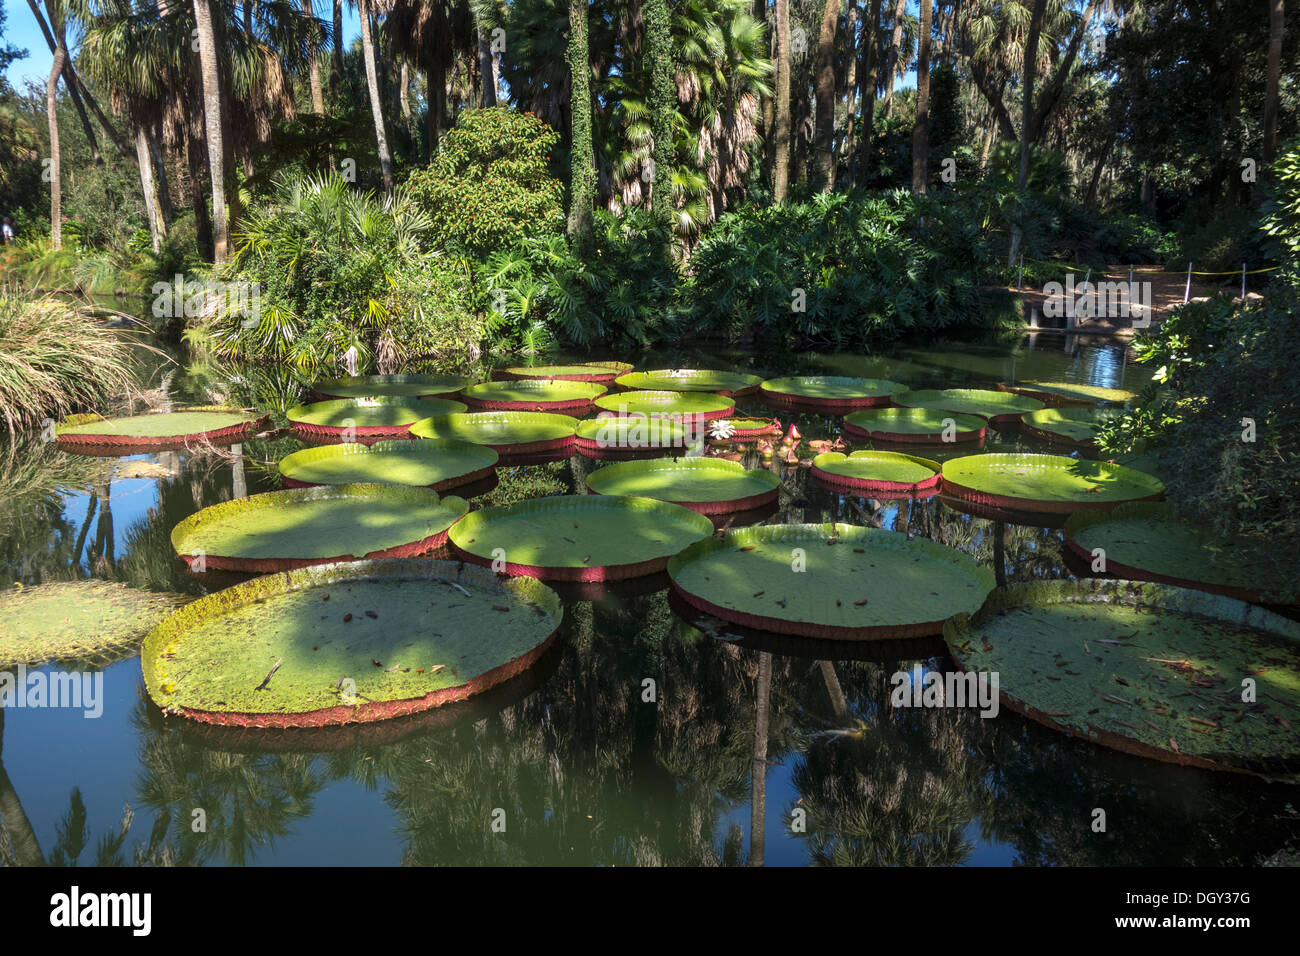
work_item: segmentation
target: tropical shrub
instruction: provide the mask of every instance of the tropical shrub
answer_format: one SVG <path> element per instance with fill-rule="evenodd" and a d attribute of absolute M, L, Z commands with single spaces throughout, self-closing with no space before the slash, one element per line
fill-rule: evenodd
<path fill-rule="evenodd" d="M 549 174 L 549 161 L 560 136 L 544 122 L 530 114 L 502 107 L 462 111 L 455 127 L 445 135 L 433 160 L 425 169 L 415 171 L 406 182 L 413 202 L 430 220 L 429 239 L 446 252 L 479 258 L 528 236 L 560 233 L 563 228 L 563 185 Z"/>
<path fill-rule="evenodd" d="M 354 189 L 337 174 L 325 178 L 283 178 L 277 182 L 272 202 L 253 209 L 242 223 L 233 258 L 214 278 L 221 282 L 190 338 L 206 342 L 218 357 L 286 362 L 305 376 L 338 369 L 349 349 L 355 349 L 357 370 L 393 371 L 418 360 L 446 368 L 461 367 L 476 359 L 483 333 L 483 318 L 472 309 L 472 277 L 469 263 L 428 249 L 424 243 L 432 224 L 402 188 L 388 198 Z"/>

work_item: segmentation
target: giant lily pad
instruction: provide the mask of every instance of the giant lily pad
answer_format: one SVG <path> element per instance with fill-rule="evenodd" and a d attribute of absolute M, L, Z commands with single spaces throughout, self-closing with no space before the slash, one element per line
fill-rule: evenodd
<path fill-rule="evenodd" d="M 828 452 L 817 455 L 813 460 L 811 473 L 817 481 L 834 489 L 860 495 L 926 497 L 936 494 L 940 481 L 941 464 L 927 459 L 889 451 L 863 450 L 846 455 L 839 452 Z"/>
<path fill-rule="evenodd" d="M 178 595 L 151 592 L 94 579 L 11 587 L 0 592 L 0 617 L 5 621 L 4 636 L 0 638 L 0 670 L 20 665 L 37 666 L 51 661 L 107 663 L 135 654 L 146 631 L 187 599 Z"/>
<path fill-rule="evenodd" d="M 441 497 L 431 489 L 362 483 L 270 492 L 228 501 L 203 509 L 179 523 L 170 535 L 175 552 L 192 568 L 253 572 L 276 571 L 335 561 L 382 557 L 407 557 L 431 552 L 445 541 L 448 528 L 465 514 L 469 506 L 461 497 Z"/>
<path fill-rule="evenodd" d="M 199 406 L 176 412 L 161 412 L 110 418 L 91 413 L 71 416 L 55 427 L 56 440 L 63 445 L 128 449 L 130 453 L 150 449 L 162 450 L 179 448 L 199 443 L 226 444 L 238 442 L 266 424 L 268 418 L 241 409 L 223 406 Z"/>
<path fill-rule="evenodd" d="M 668 568 L 675 592 L 693 607 L 739 625 L 807 637 L 852 640 L 916 637 L 939 633 L 944 620 L 955 613 L 976 611 L 994 586 L 993 575 L 967 555 L 922 538 L 909 539 L 905 534 L 855 525 L 763 525 L 738 530 L 695 544 L 670 560 Z"/>
<path fill-rule="evenodd" d="M 1163 484 L 1155 477 L 1121 465 L 1042 454 L 991 453 L 961 457 L 945 462 L 942 467 L 944 494 L 982 504 L 1029 511 L 1063 513 L 1085 510 L 1112 510 L 1117 504 L 1127 501 L 1159 499 L 1163 494 Z"/>
<path fill-rule="evenodd" d="M 410 439 L 409 426 L 424 418 L 466 411 L 464 403 L 448 399 L 424 399 L 386 396 L 379 397 L 317 402 L 289 409 L 286 414 L 298 434 L 311 439 L 331 441 L 358 441 L 364 443 L 385 439 Z"/>
<path fill-rule="evenodd" d="M 758 442 L 766 438 L 779 437 L 782 433 L 780 421 L 770 418 L 747 418 L 734 417 L 711 422 L 707 431 L 707 437 L 710 443 L 722 444 L 726 443 L 743 444 Z"/>
<path fill-rule="evenodd" d="M 764 400 L 771 404 L 799 409 L 805 408 L 831 414 L 845 414 L 862 408 L 890 405 L 892 397 L 906 390 L 906 386 L 889 380 L 838 376 L 798 376 L 767 380 L 761 384 L 760 391 Z"/>
<path fill-rule="evenodd" d="M 663 570 L 670 556 L 713 532 L 711 520 L 677 505 L 645 498 L 594 495 L 590 496 L 558 496 L 527 500 L 508 507 L 484 509 L 470 513 L 454 527 L 450 539 L 455 552 L 469 561 L 511 574 L 566 581 L 600 581 L 635 577 Z"/>
<path fill-rule="evenodd" d="M 685 448 L 691 440 L 691 429 L 679 422 L 642 413 L 626 416 L 618 416 L 603 411 L 598 417 L 578 423 L 575 442 L 576 449 L 582 456 L 598 459 L 616 459 L 645 457 L 672 453 Z"/>
<path fill-rule="evenodd" d="M 736 398 L 752 394 L 757 391 L 762 381 L 761 377 L 737 372 L 691 369 L 663 369 L 643 372 L 629 372 L 619 376 L 616 381 L 619 386 L 632 390 L 659 390 L 693 392 L 709 392 Z"/>
<path fill-rule="evenodd" d="M 412 437 L 457 439 L 488 446 L 502 455 L 514 455 L 556 451 L 568 448 L 574 441 L 576 422 L 568 415 L 531 412 L 492 411 L 445 415 L 423 420 L 409 427 Z"/>
<path fill-rule="evenodd" d="M 652 416 L 661 416 L 685 423 L 704 422 L 731 417 L 734 413 L 735 403 L 733 399 L 705 392 L 682 392 L 666 390 L 637 390 L 611 394 L 597 399 L 595 403 L 598 408 L 623 416 L 633 416 L 641 414 Z"/>
<path fill-rule="evenodd" d="M 449 375 L 391 374 L 347 377 L 318 381 L 311 386 L 311 392 L 317 397 L 323 399 L 343 399 L 385 396 L 424 398 L 451 398 L 475 381 L 471 377 Z"/>
<path fill-rule="evenodd" d="M 478 481 L 492 474 L 499 457 L 493 448 L 456 439 L 428 439 L 419 441 L 384 441 L 370 446 L 352 443 L 302 449 L 287 456 L 279 464 L 279 472 L 286 488 L 373 482 L 384 484 L 430 487 L 440 492 Z"/>
<path fill-rule="evenodd" d="M 1300 604 L 1300 570 L 1293 552 L 1250 541 L 1225 539 L 1174 517 L 1172 506 L 1162 502 L 1138 502 L 1118 506 L 1109 514 L 1090 512 L 1073 515 L 1065 524 L 1066 545 L 1090 566 L 1104 555 L 1104 571 L 1121 578 L 1156 582 L 1207 591 L 1247 601 L 1284 604 Z"/>
<path fill-rule="evenodd" d="M 901 443 L 936 443 L 977 441 L 985 437 L 986 421 L 980 417 L 926 408 L 877 408 L 856 412 L 846 416 L 844 422 L 844 432 L 847 437 L 859 441 L 866 440 L 889 441 Z"/>
<path fill-rule="evenodd" d="M 266 727 L 322 726 L 398 717 L 467 698 L 521 673 L 544 653 L 560 622 L 562 610 L 556 594 L 537 581 L 499 578 L 487 570 L 450 563 L 408 559 L 333 564 L 255 579 L 201 599 L 163 621 L 146 638 L 141 660 L 149 696 L 164 710 L 208 723 Z"/>
<path fill-rule="evenodd" d="M 608 386 L 613 384 L 617 377 L 632 368 L 631 363 L 613 362 L 592 362 L 561 365 L 517 366 L 503 369 L 500 374 L 502 378 L 511 380 L 528 379 L 544 379 L 586 382 Z"/>
<path fill-rule="evenodd" d="M 780 485 L 779 477 L 767 469 L 748 471 L 740 464 L 716 458 L 680 458 L 675 460 L 621 462 L 604 467 L 590 474 L 586 480 L 587 487 L 596 494 L 638 496 L 676 503 L 702 514 L 734 512 L 763 507 L 776 499 Z"/>
<path fill-rule="evenodd" d="M 979 416 L 985 418 L 994 426 L 1016 423 L 1023 414 L 1041 409 L 1045 406 L 1037 399 L 1001 391 L 977 389 L 911 390 L 895 397 L 896 404 L 908 408 L 917 408 Z"/>
<path fill-rule="evenodd" d="M 1300 767 L 1300 631 L 1300 624 L 1246 603 L 1190 590 L 1148 583 L 1090 580 L 1020 584 L 994 594 L 975 617 L 962 615 L 944 625 L 944 635 L 952 657 L 966 671 L 998 675 L 1001 704 L 1051 727 L 1122 751 L 1179 764 L 1229 770 L 1295 773 Z"/>
<path fill-rule="evenodd" d="M 1102 425 L 1117 413 L 1111 410 L 1094 407 L 1051 407 L 1028 413 L 1021 418 L 1021 428 L 1027 433 L 1046 441 L 1082 448 L 1093 449 L 1097 447 L 1096 436 Z"/>
<path fill-rule="evenodd" d="M 1013 385 L 999 384 L 998 389 L 1032 397 L 1053 406 L 1075 405 L 1079 406 L 1101 404 L 1125 404 L 1136 397 L 1134 393 L 1126 390 L 1067 382 L 1039 382 L 1027 381 Z"/>
<path fill-rule="evenodd" d="M 526 380 L 487 382 L 466 388 L 461 396 L 472 406 L 483 409 L 546 412 L 580 415 L 588 410 L 593 400 L 605 393 L 607 389 L 602 385 L 580 381 L 524 379 Z"/>

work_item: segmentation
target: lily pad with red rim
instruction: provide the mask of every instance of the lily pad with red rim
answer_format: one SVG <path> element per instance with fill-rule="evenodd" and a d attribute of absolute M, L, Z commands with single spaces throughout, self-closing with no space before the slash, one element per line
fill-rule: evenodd
<path fill-rule="evenodd" d="M 582 363 L 508 367 L 499 372 L 500 378 L 509 380 L 532 379 L 545 379 L 587 382 L 608 386 L 613 384 L 617 377 L 632 368 L 631 363 L 613 362 Z"/>
<path fill-rule="evenodd" d="M 291 488 L 371 482 L 404 486 L 427 487 L 442 492 L 478 481 L 492 474 L 500 456 L 490 447 L 454 439 L 425 439 L 420 441 L 388 441 L 367 445 L 350 443 L 308 448 L 293 452 L 279 462 L 279 472 L 285 487 Z"/>
<path fill-rule="evenodd" d="M 1088 407 L 1051 407 L 1025 414 L 1021 419 L 1021 427 L 1024 432 L 1045 441 L 1078 448 L 1093 449 L 1097 447 L 1096 437 L 1102 425 L 1118 413 L 1113 410 L 1092 406 Z"/>
<path fill-rule="evenodd" d="M 948 389 L 944 390 L 914 390 L 896 396 L 895 403 L 903 407 L 933 410 L 978 416 L 986 419 L 995 426 L 1016 424 L 1025 413 L 1041 410 L 1045 405 L 1037 399 L 1002 391 L 979 389 Z"/>
<path fill-rule="evenodd" d="M 553 591 L 535 580 L 500 578 L 487 570 L 446 562 L 407 559 L 330 564 L 255 579 L 198 600 L 162 621 L 145 639 L 141 664 L 149 696 L 166 711 L 211 724 L 278 728 L 324 726 L 400 717 L 471 697 L 522 673 L 543 655 L 559 627 L 563 609 Z"/>
<path fill-rule="evenodd" d="M 551 413 L 493 411 L 444 415 L 422 420 L 410 426 L 412 437 L 424 439 L 438 438 L 462 440 L 490 447 L 502 455 L 516 455 L 558 451 L 569 448 L 574 442 L 576 423 L 571 416 Z"/>
<path fill-rule="evenodd" d="M 407 557 L 428 553 L 445 542 L 448 529 L 467 512 L 468 503 L 456 496 L 441 497 L 431 489 L 366 483 L 275 491 L 232 500 L 205 508 L 181 521 L 172 529 L 171 540 L 176 553 L 192 568 L 252 572 L 271 572 L 336 561 L 383 557 Z"/>
<path fill-rule="evenodd" d="M 999 384 L 998 389 L 1035 398 L 1051 406 L 1082 406 L 1102 404 L 1124 404 L 1136 398 L 1135 393 L 1122 389 L 1068 382 L 1040 382 L 1026 381 L 1014 384 Z"/>
<path fill-rule="evenodd" d="M 589 382 L 546 379 L 521 379 L 481 383 L 465 389 L 461 395 L 468 404 L 477 409 L 543 412 L 577 415 L 585 414 L 594 400 L 606 392 L 606 386 Z"/>
<path fill-rule="evenodd" d="M 815 411 L 827 414 L 846 414 L 862 408 L 891 405 L 892 397 L 906 390 L 907 386 L 896 382 L 880 379 L 838 376 L 794 376 L 767 380 L 760 384 L 760 394 L 765 402 L 781 407 Z"/>
<path fill-rule="evenodd" d="M 229 444 L 238 442 L 266 425 L 268 418 L 243 409 L 225 406 L 197 406 L 179 411 L 150 413 L 130 416 L 107 417 L 91 413 L 70 416 L 55 426 L 55 438 L 58 443 L 73 450 L 124 449 L 124 455 L 147 450 L 173 450 L 202 443 Z"/>
<path fill-rule="evenodd" d="M 309 388 L 313 396 L 323 400 L 386 396 L 425 398 L 451 398 L 476 381 L 468 376 L 407 374 L 390 374 L 346 377 L 318 381 Z"/>
<path fill-rule="evenodd" d="M 642 413 L 626 416 L 619 416 L 603 411 L 599 416 L 578 423 L 575 441 L 576 450 L 583 456 L 595 459 L 618 459 L 641 458 L 680 453 L 687 447 L 696 427 Z"/>
<path fill-rule="evenodd" d="M 664 570 L 669 557 L 714 532 L 710 519 L 677 505 L 645 498 L 597 495 L 565 496 L 531 499 L 507 507 L 489 508 L 472 512 L 454 526 L 449 538 L 454 551 L 467 561 L 495 568 L 503 573 L 565 581 L 600 581 L 636 577 Z"/>
<path fill-rule="evenodd" d="M 1151 583 L 1087 579 L 1014 585 L 995 593 L 977 614 L 957 616 L 945 624 L 944 635 L 951 657 L 963 671 L 997 675 L 1000 704 L 1050 727 L 1124 752 L 1173 763 L 1222 770 L 1297 775 L 1300 761 L 1300 624 L 1258 607 L 1221 596 Z"/>
<path fill-rule="evenodd" d="M 622 416 L 633 416 L 642 414 L 650 416 L 664 416 L 672 420 L 684 423 L 700 423 L 732 417 L 736 405 L 733 399 L 707 392 L 681 392 L 666 390 L 637 390 L 609 394 L 596 400 L 595 405 L 600 409 Z"/>
<path fill-rule="evenodd" d="M 765 468 L 749 471 L 738 463 L 715 458 L 695 457 L 669 460 L 631 461 L 608 465 L 588 475 L 585 485 L 596 494 L 644 497 L 672 502 L 702 514 L 736 512 L 760 508 L 776 500 L 780 485 L 779 477 Z"/>
<path fill-rule="evenodd" d="M 708 442 L 715 444 L 742 444 L 762 441 L 766 438 L 780 437 L 782 433 L 779 422 L 771 418 L 751 418 L 734 417 L 710 423 L 707 433 Z"/>
<path fill-rule="evenodd" d="M 993 575 L 965 554 L 919 537 L 909 540 L 907 534 L 857 526 L 800 524 L 759 526 L 736 530 L 691 546 L 668 562 L 674 591 L 690 605 L 715 617 L 748 627 L 813 638 L 867 640 L 919 637 L 938 633 L 949 616 L 978 609 L 994 586 Z"/>
<path fill-rule="evenodd" d="M 873 440 L 923 444 L 975 441 L 985 438 L 987 424 L 983 418 L 927 408 L 880 408 L 860 411 L 846 416 L 844 420 L 844 435 L 858 441 Z"/>
<path fill-rule="evenodd" d="M 620 387 L 630 390 L 659 390 L 693 392 L 709 392 L 735 398 L 755 394 L 763 381 L 760 376 L 728 371 L 692 369 L 660 369 L 641 372 L 628 372 L 618 377 L 616 382 Z"/>
<path fill-rule="evenodd" d="M 926 497 L 937 494 L 940 481 L 941 464 L 928 459 L 895 452 L 868 450 L 860 450 L 847 455 L 839 452 L 828 452 L 818 455 L 813 459 L 811 472 L 814 479 L 835 490 L 852 494 L 881 496 Z"/>
<path fill-rule="evenodd" d="M 409 439 L 411 425 L 425 418 L 466 411 L 466 406 L 461 402 L 448 399 L 422 399 L 402 397 L 381 396 L 372 398 L 346 399 L 317 402 L 291 408 L 286 413 L 296 434 L 310 440 L 332 442 L 351 440 L 355 442 L 368 443 L 385 439 Z"/>
<path fill-rule="evenodd" d="M 1163 496 L 1163 483 L 1153 476 L 1121 465 L 1052 455 L 1024 453 L 988 453 L 952 459 L 942 464 L 943 494 L 983 505 L 1036 512 L 1065 513 L 1086 510 L 1108 511 L 1126 501 L 1155 500 Z"/>

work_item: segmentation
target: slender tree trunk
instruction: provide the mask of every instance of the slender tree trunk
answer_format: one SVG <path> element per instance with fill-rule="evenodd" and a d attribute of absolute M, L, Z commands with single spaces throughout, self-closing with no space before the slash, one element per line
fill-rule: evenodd
<path fill-rule="evenodd" d="M 1272 162 L 1276 154 L 1279 104 L 1280 68 L 1284 34 L 1284 0 L 1270 0 L 1270 36 L 1267 59 L 1266 94 L 1264 113 L 1264 132 L 1263 161 L 1266 165 Z"/>
<path fill-rule="evenodd" d="M 147 134 L 143 123 L 134 122 L 134 136 L 137 152 L 137 160 L 150 231 L 153 250 L 155 254 L 161 251 L 163 239 L 166 233 L 166 225 L 163 221 L 160 207 L 157 184 L 154 174 L 153 161 L 150 152 Z"/>
<path fill-rule="evenodd" d="M 1038 46 L 1045 14 L 1046 0 L 1035 0 L 1023 56 L 1026 67 L 1023 71 L 1023 85 L 1021 140 L 1021 146 L 1017 182 L 1017 204 L 1020 205 L 1020 196 L 1026 188 L 1029 170 L 1031 141 L 1034 113 L 1033 98 Z M 1016 261 L 1023 235 L 1019 212 L 1012 228 L 1008 259 L 1008 268 Z"/>
<path fill-rule="evenodd" d="M 835 124 L 835 64 L 834 47 L 840 7 L 843 0 L 825 0 L 819 35 L 815 86 L 817 162 L 819 184 L 823 192 L 833 191 L 835 178 L 834 136 Z"/>
<path fill-rule="evenodd" d="M 1107 159 L 1118 136 L 1118 131 L 1113 127 L 1111 132 L 1096 162 L 1085 198 L 1084 203 L 1085 208 L 1092 208 L 1095 203 L 1102 173 L 1105 168 Z"/>
<path fill-rule="evenodd" d="M 343 15 L 343 0 L 333 0 L 333 43 L 330 81 L 332 94 L 335 99 L 336 103 L 340 94 L 343 75 L 343 29 L 342 25 Z"/>
<path fill-rule="evenodd" d="M 847 178 L 850 184 L 854 181 L 854 160 L 859 61 L 857 32 L 858 11 L 857 0 L 848 0 L 847 35 L 848 39 L 847 62 L 845 84 L 846 88 L 845 97 L 846 130 L 844 138 L 836 155 L 836 163 L 841 157 L 845 159 Z"/>
<path fill-rule="evenodd" d="M 23 808 L 17 793 L 0 759 L 0 814 L 13 846 L 14 856 L 19 866 L 44 866 L 46 862 L 40 847 L 38 838 Z M 3 708 L 0 708 L 0 745 L 3 739 L 4 721 Z"/>
<path fill-rule="evenodd" d="M 917 112 L 913 135 L 912 191 L 921 195 L 926 192 L 928 181 L 930 63 L 932 8 L 931 0 L 921 0 L 917 76 Z"/>
<path fill-rule="evenodd" d="M 159 212 L 164 234 L 168 232 L 174 217 L 170 191 L 169 179 L 165 161 L 161 151 L 157 134 L 157 124 L 156 117 L 145 126 L 146 140 L 153 168 Z"/>
<path fill-rule="evenodd" d="M 213 263 L 220 265 L 226 261 L 228 254 L 228 219 L 225 186 L 224 156 L 225 152 L 223 109 L 219 70 L 210 0 L 194 0 L 204 105 L 205 131 L 212 196 Z"/>
<path fill-rule="evenodd" d="M 359 14 L 363 55 L 371 108 L 377 142 L 377 146 L 385 192 L 391 193 L 394 185 L 392 163 L 385 131 L 370 20 L 370 5 L 368 0 L 359 0 Z"/>
<path fill-rule="evenodd" d="M 759 656 L 759 667 L 756 686 L 755 729 L 751 773 L 751 822 L 749 866 L 764 866 L 765 848 L 766 780 L 770 710 L 771 654 L 763 651 Z"/>
<path fill-rule="evenodd" d="M 50 151 L 49 160 L 51 224 L 51 243 L 56 250 L 62 248 L 61 227 L 61 154 L 57 113 L 57 92 L 58 80 L 67 56 L 65 48 L 60 44 L 55 50 L 51 71 L 47 83 L 47 107 Z"/>
<path fill-rule="evenodd" d="M 569 20 L 568 61 L 571 77 L 571 197 L 567 228 L 568 234 L 578 248 L 585 249 L 590 241 L 596 185 L 592 132 L 592 113 L 590 87 L 590 60 L 588 30 L 588 0 L 569 0 L 568 10 Z"/>
<path fill-rule="evenodd" d="M 775 0 L 775 10 L 777 46 L 776 57 L 776 79 L 773 150 L 773 203 L 782 203 L 787 199 L 791 148 L 791 72 L 789 0 Z"/>
<path fill-rule="evenodd" d="M 770 148 L 774 126 L 774 98 L 771 94 L 762 98 L 761 126 L 763 142 L 768 145 L 766 151 L 769 167 L 772 159 Z M 767 0 L 754 0 L 752 15 L 756 20 L 764 25 L 769 39 L 769 54 L 775 61 L 775 35 L 772 25 L 772 18 L 769 17 Z"/>
<path fill-rule="evenodd" d="M 906 0 L 898 0 L 894 13 L 892 35 L 886 75 L 886 87 L 884 101 L 887 116 L 892 116 L 892 100 L 894 87 L 898 72 L 898 64 L 903 36 L 904 18 L 906 11 Z"/>
<path fill-rule="evenodd" d="M 426 127 L 429 160 L 436 153 L 441 136 L 444 110 L 445 84 L 445 71 L 440 54 L 432 59 L 434 60 L 426 71 L 427 102 Z"/>
<path fill-rule="evenodd" d="M 28 0 L 28 4 L 46 40 L 52 54 L 56 53 L 58 47 L 62 46 L 65 51 L 62 71 L 65 85 L 78 116 L 91 149 L 92 160 L 95 165 L 102 165 L 102 157 L 100 153 L 97 137 L 86 113 L 71 61 L 66 55 L 66 32 L 65 23 L 56 21 L 51 15 L 51 23 L 47 24 L 36 0 Z M 59 35 L 57 42 L 51 27 L 56 28 Z"/>
<path fill-rule="evenodd" d="M 415 136 L 415 130 L 414 119 L 410 103 L 409 91 L 410 81 L 410 72 L 408 63 L 404 60 L 400 64 L 398 90 L 399 109 L 409 136 L 414 142 Z"/>
<path fill-rule="evenodd" d="M 871 171 L 874 145 L 874 114 L 877 90 L 879 85 L 879 59 L 876 33 L 879 28 L 883 0 L 872 0 L 870 18 L 863 26 L 863 47 L 864 65 L 861 71 L 863 126 L 857 160 L 858 172 L 857 181 L 866 184 Z"/>
<path fill-rule="evenodd" d="M 324 116 L 324 107 L 319 55 L 314 41 L 309 63 L 309 82 L 313 112 L 319 116 Z M 313 0 L 302 0 L 302 11 L 304 16 L 310 20 L 314 21 L 315 17 Z"/>
<path fill-rule="evenodd" d="M 187 123 L 187 138 L 186 151 L 190 188 L 190 202 L 195 214 L 196 242 L 202 254 L 206 257 L 212 254 L 213 244 L 212 224 L 208 206 L 210 189 L 206 189 L 204 184 L 207 167 L 201 121 L 197 117 Z"/>
<path fill-rule="evenodd" d="M 479 26 L 477 32 L 478 55 L 482 89 L 481 106 L 485 108 L 497 106 L 497 69 L 496 60 L 491 48 L 491 41 L 485 28 Z M 570 5 L 570 23 L 572 28 L 572 5 Z"/>
<path fill-rule="evenodd" d="M 645 55 L 650 67 L 649 103 L 651 114 L 651 132 L 653 143 L 650 207 L 657 219 L 667 222 L 673 215 L 672 175 L 675 159 L 674 124 L 677 102 L 668 0 L 642 0 L 642 16 L 645 26 Z"/>

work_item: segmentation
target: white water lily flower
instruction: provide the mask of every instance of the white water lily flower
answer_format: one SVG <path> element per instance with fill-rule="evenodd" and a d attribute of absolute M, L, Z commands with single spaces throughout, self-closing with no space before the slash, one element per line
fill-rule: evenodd
<path fill-rule="evenodd" d="M 710 437 L 716 440 L 726 440 L 731 438 L 735 433 L 736 429 L 734 424 L 728 420 L 721 419 L 710 422 L 709 429 L 709 433 Z"/>

